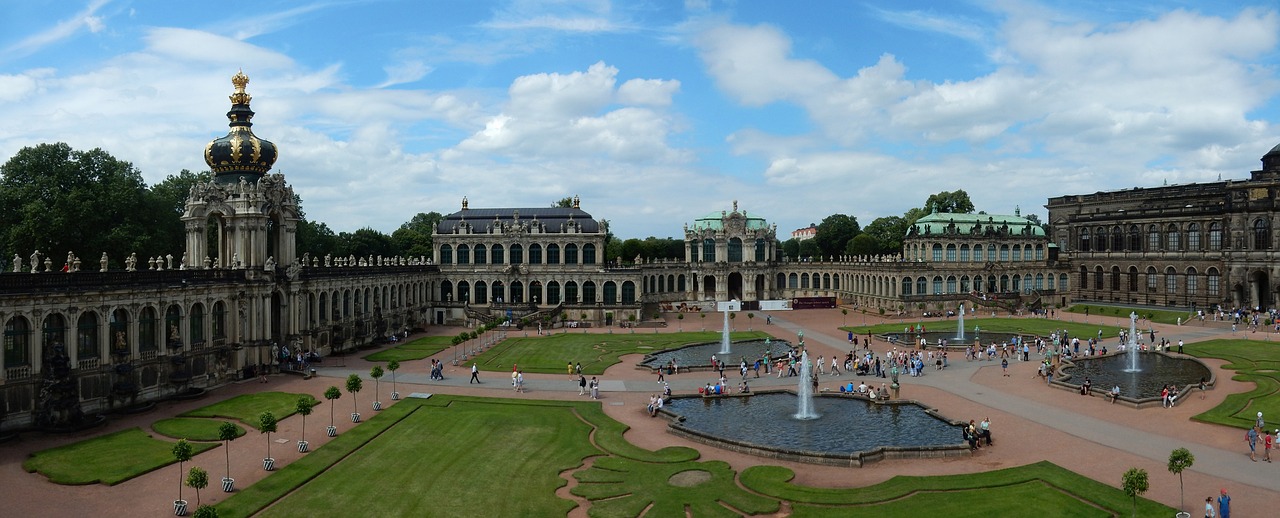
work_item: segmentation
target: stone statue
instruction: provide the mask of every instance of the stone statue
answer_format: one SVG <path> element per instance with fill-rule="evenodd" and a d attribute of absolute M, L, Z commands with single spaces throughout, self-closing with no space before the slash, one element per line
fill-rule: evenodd
<path fill-rule="evenodd" d="M 292 264 L 290 264 L 286 270 L 286 274 L 287 278 L 291 281 L 296 281 L 300 275 L 300 273 L 303 268 L 302 264 L 295 260 Z"/>
<path fill-rule="evenodd" d="M 68 251 L 67 256 L 66 263 L 67 271 L 70 271 L 70 267 L 75 260 L 74 254 L 70 251 Z"/>
<path fill-rule="evenodd" d="M 324 260 L 324 266 L 327 267 L 332 267 L 331 256 L 330 254 L 326 254 Z"/>
<path fill-rule="evenodd" d="M 172 270 L 173 268 L 173 255 L 171 254 L 166 254 L 165 258 L 166 262 L 165 265 L 166 263 L 165 269 Z"/>
<path fill-rule="evenodd" d="M 268 272 L 274 272 L 276 268 L 276 262 L 273 256 L 269 256 L 266 260 L 264 266 L 264 270 Z"/>
<path fill-rule="evenodd" d="M 213 262 L 209 256 L 206 256 L 203 260 L 203 265 L 204 269 L 210 269 L 213 263 Z"/>
<path fill-rule="evenodd" d="M 71 268 L 71 272 L 79 272 L 81 268 L 81 259 L 78 257 L 73 257 Z"/>
<path fill-rule="evenodd" d="M 237 252 L 233 252 L 233 255 L 231 259 L 231 265 L 230 265 L 232 269 L 239 269 L 240 265 L 240 260 Z M 243 177 L 241 177 L 241 184 L 245 183 Z"/>
<path fill-rule="evenodd" d="M 22 260 L 18 254 L 15 254 L 13 261 L 13 266 L 12 273 L 21 273 L 23 263 Z"/>
<path fill-rule="evenodd" d="M 109 260 L 106 252 L 103 252 L 100 261 L 100 272 L 104 272 L 108 271 L 108 266 Z"/>
<path fill-rule="evenodd" d="M 187 265 L 188 260 L 187 258 L 187 254 L 188 253 L 184 252 L 182 258 L 181 258 L 179 267 L 181 270 L 185 270 Z"/>
<path fill-rule="evenodd" d="M 132 272 L 136 270 L 136 266 L 137 262 L 136 253 L 131 253 L 127 258 L 125 262 L 126 264 L 126 271 Z"/>
<path fill-rule="evenodd" d="M 31 268 L 31 273 L 38 273 L 41 254 L 38 249 L 30 256 Z"/>
<path fill-rule="evenodd" d="M 221 268 L 220 257 L 213 259 L 213 261 L 212 268 L 217 269 Z"/>

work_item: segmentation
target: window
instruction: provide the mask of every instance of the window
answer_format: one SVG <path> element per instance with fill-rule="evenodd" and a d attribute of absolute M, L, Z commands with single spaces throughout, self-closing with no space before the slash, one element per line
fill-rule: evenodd
<path fill-rule="evenodd" d="M 960 246 L 959 253 L 959 261 L 964 262 L 969 262 L 971 257 L 971 253 L 969 245 L 965 244 Z"/>
<path fill-rule="evenodd" d="M 561 287 L 557 281 L 550 281 L 547 285 L 547 296 L 546 305 L 557 305 L 562 301 L 561 296 Z"/>
<path fill-rule="evenodd" d="M 556 244 L 551 244 L 546 247 L 547 264 L 560 264 L 560 247 Z"/>
<path fill-rule="evenodd" d="M 486 264 L 488 257 L 486 246 L 481 244 L 482 245 L 475 245 L 473 253 L 474 257 L 474 264 Z"/>
<path fill-rule="evenodd" d="M 1097 266 L 1095 272 L 1094 279 L 1095 285 L 1095 289 L 1099 290 L 1103 290 L 1104 278 L 1104 274 L 1102 266 Z"/>
<path fill-rule="evenodd" d="M 901 294 L 906 296 L 912 295 L 912 279 L 909 277 L 904 277 L 901 281 Z"/>
<path fill-rule="evenodd" d="M 582 253 L 582 264 L 587 265 L 591 265 L 596 264 L 596 249 L 595 245 L 591 243 L 583 244 Z"/>
<path fill-rule="evenodd" d="M 534 243 L 530 245 L 529 250 L 529 264 L 542 264 L 542 245 Z"/>
<path fill-rule="evenodd" d="M 1022 261 L 1022 247 L 1019 245 L 1015 245 L 1012 250 L 1012 261 Z"/>
<path fill-rule="evenodd" d="M 936 276 L 933 278 L 932 287 L 933 289 L 932 294 L 939 294 L 943 293 L 943 280 L 941 276 Z"/>
<path fill-rule="evenodd" d="M 1142 247 L 1140 230 L 1137 225 L 1130 225 L 1128 232 L 1128 240 L 1127 251 L 1141 251 Z"/>
<path fill-rule="evenodd" d="M 30 349 L 30 336 L 31 332 L 30 325 L 24 317 L 12 317 L 5 324 L 3 342 L 4 351 L 3 356 L 3 368 L 21 367 L 30 365 L 31 356 Z"/>
<path fill-rule="evenodd" d="M 470 248 L 466 245 L 459 245 L 457 248 L 457 264 L 470 264 Z"/>
<path fill-rule="evenodd" d="M 1266 250 L 1271 248 L 1271 242 L 1268 219 L 1260 218 L 1253 222 L 1253 238 L 1254 250 Z"/>
<path fill-rule="evenodd" d="M 1110 247 L 1112 251 L 1124 251 L 1124 234 L 1120 226 L 1113 226 L 1111 232 L 1111 239 L 1112 243 Z"/>
<path fill-rule="evenodd" d="M 927 282 L 926 278 L 922 276 L 917 278 L 916 285 L 916 295 L 923 295 L 927 294 Z"/>
<path fill-rule="evenodd" d="M 1198 290 L 1198 285 L 1197 272 L 1195 268 L 1188 268 L 1186 272 L 1186 281 L 1185 283 L 1187 295 L 1196 295 Z"/>
<path fill-rule="evenodd" d="M 700 261 L 698 242 L 692 241 L 687 244 L 689 244 L 689 256 L 694 263 Z"/>
<path fill-rule="evenodd" d="M 1038 243 L 1035 247 L 1035 260 L 1045 260 L 1044 250 L 1044 246 Z"/>
<path fill-rule="evenodd" d="M 1088 286 L 1088 272 L 1085 266 L 1081 266 L 1079 271 L 1080 279 L 1080 284 L 1083 288 Z"/>
<path fill-rule="evenodd" d="M 91 311 L 82 314 L 79 320 L 77 328 L 77 357 L 82 360 L 95 358 L 99 358 L 98 335 L 98 315 Z"/>
<path fill-rule="evenodd" d="M 1158 283 L 1157 272 L 1154 267 L 1148 267 L 1146 274 L 1147 281 L 1146 283 L 1148 291 L 1152 292 L 1156 291 Z"/>
<path fill-rule="evenodd" d="M 742 252 L 742 242 L 740 238 L 735 237 L 728 240 L 728 262 L 733 263 L 739 263 L 743 261 Z"/>
<path fill-rule="evenodd" d="M 1120 284 L 1121 272 L 1119 266 L 1113 266 L 1111 272 L 1111 278 L 1110 289 L 1113 291 L 1120 291 Z"/>
<path fill-rule="evenodd" d="M 440 264 L 453 264 L 453 248 L 449 245 L 442 245 L 440 249 Z"/>
<path fill-rule="evenodd" d="M 1000 250 L 1000 261 L 1005 262 L 1009 261 L 1009 245 L 1001 245 Z"/>
<path fill-rule="evenodd" d="M 1152 252 L 1159 251 L 1161 248 L 1161 233 L 1156 225 L 1149 225 L 1147 232 L 1148 237 L 1147 242 L 1147 251 Z"/>
<path fill-rule="evenodd" d="M 1222 249 L 1222 227 L 1220 223 L 1214 222 L 1209 225 L 1209 249 L 1216 251 Z"/>
<path fill-rule="evenodd" d="M 1200 229 L 1199 225 L 1195 223 L 1188 224 L 1187 237 L 1187 248 L 1191 251 L 1196 251 L 1200 250 Z"/>
<path fill-rule="evenodd" d="M 1210 268 L 1207 272 L 1206 278 L 1207 280 L 1207 292 L 1210 297 L 1219 296 L 1219 274 L 1216 268 Z"/>
<path fill-rule="evenodd" d="M 1138 272 L 1136 267 L 1130 267 L 1128 271 L 1128 291 L 1133 292 L 1138 291 Z"/>
<path fill-rule="evenodd" d="M 932 247 L 932 261 L 937 262 L 941 262 L 943 259 L 943 248 L 941 244 L 937 244 L 935 243 Z"/>
<path fill-rule="evenodd" d="M 155 309 L 148 306 L 142 310 L 139 320 L 139 350 L 142 352 L 148 352 L 157 351 L 159 347 L 157 328 L 158 321 Z M 219 300 L 217 307 L 225 308 L 225 304 Z M 218 329 L 215 321 L 215 337 L 216 339 Z"/>
<path fill-rule="evenodd" d="M 716 258 L 715 241 L 712 239 L 708 238 L 703 240 L 702 246 L 703 256 L 703 262 L 715 262 Z"/>
<path fill-rule="evenodd" d="M 1083 228 L 1080 230 L 1079 241 L 1079 247 L 1080 251 L 1085 252 L 1090 251 L 1090 232 L 1088 228 Z"/>
<path fill-rule="evenodd" d="M 1107 250 L 1108 242 L 1106 227 L 1098 227 L 1095 231 L 1094 239 L 1096 240 L 1095 247 L 1097 251 L 1102 252 Z"/>
<path fill-rule="evenodd" d="M 510 260 L 511 264 L 522 264 L 524 261 L 523 245 L 517 243 L 510 246 Z"/>
<path fill-rule="evenodd" d="M 583 292 L 582 300 L 584 303 L 593 304 L 598 302 L 595 283 L 591 281 L 585 281 L 582 285 L 582 294 Z"/>
<path fill-rule="evenodd" d="M 1171 267 L 1168 267 L 1165 272 L 1165 287 L 1166 293 L 1172 294 L 1177 292 L 1177 275 L 1175 270 Z"/>
<path fill-rule="evenodd" d="M 946 293 L 952 294 L 953 293 L 957 293 L 957 280 L 955 276 L 948 276 L 946 280 Z"/>
<path fill-rule="evenodd" d="M 491 249 L 491 256 L 492 264 L 505 264 L 504 249 L 502 245 L 494 244 Z"/>
<path fill-rule="evenodd" d="M 755 241 L 755 261 L 760 262 L 766 261 L 766 251 L 765 240 L 761 238 L 757 238 Z"/>
<path fill-rule="evenodd" d="M 1166 229 L 1165 235 L 1166 239 L 1166 244 L 1165 249 L 1169 251 L 1180 251 L 1181 249 L 1180 235 L 1176 225 L 1170 224 Z"/>
<path fill-rule="evenodd" d="M 973 251 L 974 249 L 974 261 L 978 262 L 982 262 L 986 261 L 984 249 L 982 245 L 975 245 Z"/>
<path fill-rule="evenodd" d="M 571 243 L 564 246 L 564 264 L 578 264 L 578 245 Z"/>

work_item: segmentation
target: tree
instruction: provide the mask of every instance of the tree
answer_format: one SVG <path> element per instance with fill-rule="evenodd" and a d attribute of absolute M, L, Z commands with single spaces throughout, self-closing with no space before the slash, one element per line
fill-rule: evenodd
<path fill-rule="evenodd" d="M 226 479 L 230 479 L 230 451 L 229 453 L 230 442 L 238 437 L 238 430 L 236 425 L 230 422 L 224 421 L 219 428 L 219 440 L 224 441 L 224 451 L 226 455 L 227 471 Z"/>
<path fill-rule="evenodd" d="M 573 208 L 573 197 L 568 196 L 554 202 L 549 206 L 552 208 Z"/>
<path fill-rule="evenodd" d="M 319 402 L 311 396 L 304 394 L 297 400 L 295 408 L 296 412 L 302 416 L 300 440 L 305 443 L 305 423 L 306 417 L 312 413 L 313 409 Z"/>
<path fill-rule="evenodd" d="M 351 373 L 346 380 L 346 389 L 353 397 L 353 413 L 358 413 L 358 408 L 356 403 L 355 394 L 359 392 L 362 388 L 362 380 L 357 374 Z"/>
<path fill-rule="evenodd" d="M 875 219 L 863 229 L 863 233 L 858 237 L 867 236 L 874 238 L 877 246 L 876 254 L 898 254 L 902 252 L 903 240 L 907 231 L 914 219 L 909 222 L 905 216 L 888 216 Z"/>
<path fill-rule="evenodd" d="M 395 250 L 395 254 L 412 257 L 425 256 L 430 257 L 433 253 L 432 233 L 439 222 L 443 220 L 443 215 L 438 212 L 433 211 L 428 213 L 418 213 L 409 221 L 403 224 L 390 235 Z"/>
<path fill-rule="evenodd" d="M 197 466 L 192 468 L 189 472 L 186 479 L 186 486 L 193 488 L 197 491 L 197 506 L 199 506 L 201 501 L 200 490 L 208 486 L 208 473 L 203 469 Z"/>
<path fill-rule="evenodd" d="M 396 255 L 391 237 L 367 226 L 352 233 L 339 233 L 337 247 L 340 256 L 347 256 L 354 255 L 358 258 L 372 256 L 381 256 L 388 257 Z"/>
<path fill-rule="evenodd" d="M 194 450 L 190 443 L 185 439 L 181 439 L 172 447 L 172 453 L 179 464 L 180 479 L 179 492 L 179 501 L 183 500 L 182 496 L 183 478 L 182 480 L 183 468 L 183 463 L 190 460 L 193 456 Z"/>
<path fill-rule="evenodd" d="M 1168 461 L 1167 469 L 1170 472 L 1178 475 L 1180 484 L 1180 510 L 1185 510 L 1183 479 L 1182 472 L 1192 466 L 1195 460 L 1193 454 L 1186 448 L 1177 448 L 1171 452 Z"/>
<path fill-rule="evenodd" d="M 959 213 L 966 214 L 973 213 L 975 208 L 967 193 L 963 190 L 958 190 L 954 191 L 944 191 L 932 195 L 926 200 L 925 207 L 926 213 L 932 212 L 945 213 Z"/>
<path fill-rule="evenodd" d="M 330 386 L 324 393 L 325 398 L 330 401 L 331 415 L 331 420 L 330 427 L 334 426 L 334 406 L 336 406 L 331 402 L 341 397 L 341 392 L 339 388 L 335 386 Z"/>
<path fill-rule="evenodd" d="M 749 320 L 749 327 L 748 331 L 752 330 L 751 322 L 753 321 L 754 317 L 754 313 L 748 311 L 747 316 Z"/>
<path fill-rule="evenodd" d="M 387 365 L 387 370 L 391 372 L 391 377 L 393 385 L 393 399 L 395 399 L 396 388 L 396 384 L 395 371 L 399 369 L 400 365 L 397 360 L 390 360 Z M 527 325 L 527 323 L 523 325 Z"/>
<path fill-rule="evenodd" d="M 379 394 L 380 378 L 384 375 L 384 371 L 381 366 L 374 365 L 371 369 L 370 373 L 371 377 L 375 382 L 375 405 L 376 407 L 379 400 Z"/>
<path fill-rule="evenodd" d="M 677 320 L 679 321 L 679 331 L 681 332 L 683 331 L 682 322 L 684 318 L 684 314 L 680 312 L 677 316 Z"/>
<path fill-rule="evenodd" d="M 786 240 L 782 243 L 780 248 L 784 255 L 793 259 L 798 259 L 800 256 L 800 241 L 794 238 Z"/>
<path fill-rule="evenodd" d="M 816 234 L 811 240 L 817 245 L 821 255 L 828 257 L 841 255 L 845 250 L 849 241 L 861 233 L 861 229 L 855 218 L 844 214 L 834 214 L 825 218 L 817 225 Z"/>
<path fill-rule="evenodd" d="M 1133 515 L 1136 516 L 1136 498 L 1140 495 L 1146 492 L 1149 488 L 1149 482 L 1146 470 L 1138 468 L 1131 468 L 1123 474 L 1122 481 L 1122 488 L 1126 495 L 1131 496 L 1133 503 Z"/>
<path fill-rule="evenodd" d="M 867 256 L 876 255 L 881 254 L 880 245 L 876 238 L 866 233 L 861 233 L 849 241 L 845 249 L 845 254 L 853 256 Z"/>
<path fill-rule="evenodd" d="M 173 229 L 181 229 L 179 215 L 167 208 L 147 190 L 140 172 L 128 162 L 118 160 L 102 150 L 76 151 L 63 142 L 24 148 L 0 167 L 0 214 L 6 215 L 0 222 L 0 251 L 5 258 L 19 253 L 23 258 L 37 249 L 60 263 L 61 254 L 71 250 L 81 257 L 96 259 L 103 251 L 119 265 L 132 251 L 143 257 L 170 254 L 181 249 L 181 233 L 174 240 Z"/>
<path fill-rule="evenodd" d="M 338 241 L 335 232 L 324 223 L 310 222 L 304 218 L 298 221 L 296 234 L 296 241 L 297 253 L 299 257 L 305 254 L 309 254 L 313 257 L 319 258 L 338 250 L 337 245 Z"/>
<path fill-rule="evenodd" d="M 192 518 L 218 518 L 218 513 L 215 507 L 210 505 L 200 505 L 195 511 Z"/>
<path fill-rule="evenodd" d="M 799 258 L 804 258 L 815 259 L 821 255 L 821 250 L 815 241 L 815 239 L 808 239 L 800 242 L 799 246 L 798 255 Z"/>
<path fill-rule="evenodd" d="M 266 458 L 271 458 L 270 449 L 270 434 L 277 431 L 278 423 L 276 418 L 272 412 L 268 411 L 263 411 L 259 417 L 259 431 L 267 436 L 267 454 Z"/>

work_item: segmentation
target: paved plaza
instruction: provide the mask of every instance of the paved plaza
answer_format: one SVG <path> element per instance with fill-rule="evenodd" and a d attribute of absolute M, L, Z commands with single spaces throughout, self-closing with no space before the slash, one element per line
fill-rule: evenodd
<path fill-rule="evenodd" d="M 1147 469 L 1152 487 L 1144 496 L 1174 507 L 1179 505 L 1178 477 L 1165 469 L 1168 455 L 1174 448 L 1189 447 L 1196 462 L 1184 475 L 1187 507 L 1197 516 L 1206 496 L 1216 496 L 1221 487 L 1231 491 L 1235 516 L 1267 516 L 1271 502 L 1280 502 L 1280 464 L 1249 461 L 1241 430 L 1191 421 L 1190 417 L 1217 406 L 1227 395 L 1252 390 L 1253 384 L 1234 381 L 1218 360 L 1205 360 L 1218 374 L 1218 385 L 1203 398 L 1193 393 L 1174 408 L 1133 408 L 1047 386 L 1036 374 L 1036 362 L 1011 362 L 1009 377 L 1002 376 L 998 361 L 971 362 L 955 357 L 945 371 L 926 369 L 924 377 L 901 376 L 902 397 L 917 400 L 958 421 L 990 419 L 996 445 L 979 450 L 972 457 L 881 461 L 862 468 L 839 468 L 766 460 L 687 441 L 665 432 L 666 420 L 645 414 L 649 396 L 661 390 L 654 374 L 635 368 L 638 357 L 628 357 L 601 376 L 601 403 L 608 415 L 632 427 L 625 438 L 649 450 L 674 445 L 694 447 L 703 454 L 702 460 L 724 460 L 739 471 L 756 464 L 784 465 L 796 471 L 797 483 L 822 487 L 858 487 L 877 483 L 897 475 L 938 475 L 980 472 L 1046 460 L 1109 485 L 1118 486 L 1123 472 L 1133 466 Z M 22 470 L 22 461 L 33 452 L 136 426 L 149 431 L 150 422 L 240 394 L 269 390 L 310 393 L 323 401 L 323 390 L 355 372 L 367 378 L 371 363 L 350 357 L 326 359 L 311 381 L 292 375 L 273 375 L 266 385 L 253 380 L 217 389 L 201 400 L 162 404 L 153 412 L 111 420 L 106 426 L 83 433 L 64 435 L 24 433 L 19 440 L 0 445 L 0 476 L 7 495 L 4 514 L 16 516 L 71 516 L 91 511 L 98 516 L 170 515 L 177 466 L 168 466 L 117 485 L 60 486 Z M 512 398 L 578 400 L 577 383 L 562 374 L 526 374 L 526 393 L 514 393 L 505 373 L 481 373 L 482 385 L 468 384 L 469 367 L 451 365 L 455 351 L 449 348 L 435 356 L 446 363 L 445 380 L 429 380 L 429 360 L 405 362 L 396 374 L 399 393 L 424 392 Z M 772 312 L 772 326 L 758 319 L 754 328 L 792 340 L 801 329 L 812 356 L 842 354 L 851 348 L 839 326 L 881 323 L 881 318 L 833 309 Z M 251 432 L 230 447 L 238 487 L 243 488 L 267 475 L 265 471 L 242 468 L 259 462 L 263 452 L 260 435 Z M 1190 349 L 1199 341 L 1217 338 L 1276 339 L 1271 333 L 1243 334 L 1210 325 L 1155 325 L 1157 332 L 1171 340 L 1185 339 Z M 692 393 L 713 379 L 710 372 L 666 376 L 675 394 Z M 187 464 L 205 467 L 216 482 L 225 469 L 224 449 L 216 447 Z M 321 431 L 330 411 L 321 405 L 312 416 L 307 438 L 315 449 L 330 440 Z M 751 380 L 753 388 L 794 387 L 797 379 L 763 376 Z M 352 401 L 346 395 L 336 402 L 339 434 L 355 425 L 346 418 Z M 282 421 L 276 439 L 297 440 L 300 419 L 295 416 Z M 279 465 L 287 465 L 302 455 L 284 444 L 273 451 Z M 1086 322 L 1110 329 L 1128 325 L 1128 320 L 1093 316 Z M 852 376 L 822 376 L 820 388 L 833 391 Z M 369 416 L 373 393 L 367 382 L 359 397 L 361 412 Z M 218 503 L 227 495 L 212 487 L 202 492 L 203 503 Z M 562 489 L 557 494 L 580 502 L 569 516 L 586 516 L 586 503 Z M 381 392 L 384 405 L 391 404 L 389 378 L 383 378 Z M 454 335 L 457 328 L 435 327 L 428 334 Z M 891 345 L 873 340 L 871 348 L 882 352 Z M 661 332 L 675 332 L 680 325 L 674 319 Z M 1062 313 L 1059 317 L 1080 322 L 1085 316 Z M 933 325 L 940 328 L 955 325 L 936 320 Z M 700 329 L 685 321 L 685 330 Z"/>

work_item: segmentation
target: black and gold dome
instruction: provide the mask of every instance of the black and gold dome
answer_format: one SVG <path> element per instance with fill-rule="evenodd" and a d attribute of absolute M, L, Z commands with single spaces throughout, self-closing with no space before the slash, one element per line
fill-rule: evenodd
<path fill-rule="evenodd" d="M 250 107 L 251 96 L 244 90 L 250 79 L 241 71 L 231 78 L 236 91 L 230 96 L 232 107 L 228 114 L 230 130 L 226 136 L 211 141 L 206 147 L 204 154 L 206 162 L 210 167 L 216 181 L 220 183 L 235 183 L 243 179 L 249 182 L 255 182 L 271 169 L 278 156 L 277 147 L 272 142 L 259 138 L 253 134 L 251 120 L 254 114 Z"/>

